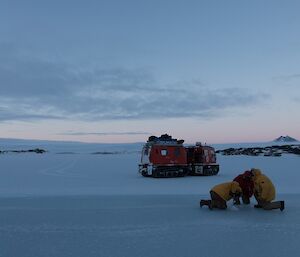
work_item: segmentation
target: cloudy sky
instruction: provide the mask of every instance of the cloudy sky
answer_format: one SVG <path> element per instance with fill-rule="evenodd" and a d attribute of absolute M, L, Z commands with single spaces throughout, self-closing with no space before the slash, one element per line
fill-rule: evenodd
<path fill-rule="evenodd" d="M 281 135 L 289 135 L 300 139 L 299 109 L 300 105 L 300 1 L 262 0 L 243 1 L 239 0 L 218 1 L 214 0 L 153 0 L 149 1 L 131 0 L 108 0 L 90 1 L 62 0 L 10 1 L 0 0 L 0 138 L 15 138 L 84 141 L 89 142 L 132 142 L 143 141 L 151 134 L 169 133 L 188 142 L 203 141 L 210 143 L 269 141 Z"/>

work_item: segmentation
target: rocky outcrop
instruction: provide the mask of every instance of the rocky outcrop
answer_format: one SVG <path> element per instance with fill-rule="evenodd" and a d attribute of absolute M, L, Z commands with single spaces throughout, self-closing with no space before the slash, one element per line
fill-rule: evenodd
<path fill-rule="evenodd" d="M 215 152 L 221 154 L 226 155 L 238 155 L 259 156 L 280 156 L 283 154 L 293 154 L 300 155 L 300 145 L 273 145 L 275 146 L 259 147 L 239 148 L 229 148 L 222 150 L 218 150 Z"/>
<path fill-rule="evenodd" d="M 104 151 L 94 152 L 90 154 L 99 155 L 113 155 L 128 154 L 134 153 L 138 153 L 141 151 L 127 151 L 123 150 L 125 151 Z"/>
<path fill-rule="evenodd" d="M 1 151 L 0 149 L 0 154 L 11 153 L 33 153 L 42 154 L 46 152 L 46 150 L 38 148 L 34 149 L 26 150 L 5 150 Z"/>
<path fill-rule="evenodd" d="M 112 155 L 119 154 L 123 154 L 126 152 L 122 151 L 124 152 L 116 151 L 101 151 L 99 152 L 94 152 L 91 154 L 100 155 Z"/>

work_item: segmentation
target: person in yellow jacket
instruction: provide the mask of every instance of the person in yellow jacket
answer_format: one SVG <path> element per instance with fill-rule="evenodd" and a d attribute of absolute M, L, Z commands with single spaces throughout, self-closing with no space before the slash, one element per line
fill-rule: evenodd
<path fill-rule="evenodd" d="M 265 210 L 280 209 L 281 211 L 284 210 L 285 206 L 284 205 L 284 201 L 276 201 L 272 202 L 275 198 L 275 196 L 276 192 L 275 187 L 271 181 L 266 175 L 262 174 L 261 170 L 260 169 L 252 168 L 251 171 L 253 173 L 254 191 L 254 195 L 256 199 L 258 204 L 253 207 L 258 208 L 262 208 Z"/>
<path fill-rule="evenodd" d="M 214 186 L 211 190 L 210 192 L 211 198 L 211 200 L 201 200 L 200 203 L 200 207 L 202 207 L 206 205 L 211 209 L 215 208 L 222 209 L 227 209 L 227 205 L 226 202 L 233 198 L 237 199 L 241 196 L 242 192 L 242 190 L 238 182 L 234 181 L 230 182 L 224 183 Z"/>

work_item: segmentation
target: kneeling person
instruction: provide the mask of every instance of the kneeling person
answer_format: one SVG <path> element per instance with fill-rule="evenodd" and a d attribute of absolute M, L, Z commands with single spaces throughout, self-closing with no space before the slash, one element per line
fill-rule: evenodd
<path fill-rule="evenodd" d="M 283 211 L 285 207 L 284 201 L 273 201 L 275 198 L 276 190 L 275 192 L 275 187 L 271 181 L 266 175 L 262 174 L 261 170 L 252 168 L 251 171 L 253 173 L 254 189 L 254 195 L 256 199 L 258 204 L 253 207 L 257 208 L 261 208 L 265 210 L 279 209 Z"/>
<path fill-rule="evenodd" d="M 233 181 L 234 181 L 238 182 L 242 190 L 242 200 L 244 204 L 250 204 L 250 198 L 252 197 L 254 189 L 253 174 L 252 172 L 247 170 L 242 174 L 238 175 Z M 240 204 L 240 202 L 238 198 L 236 202 L 235 200 L 235 204 Z"/>
<path fill-rule="evenodd" d="M 224 183 L 217 185 L 211 189 L 210 194 L 211 196 L 211 200 L 201 200 L 200 203 L 200 207 L 206 205 L 211 209 L 215 208 L 222 209 L 227 209 L 227 205 L 226 202 L 233 198 L 233 199 L 237 199 L 241 196 L 242 192 L 242 190 L 238 183 L 235 181 L 231 182 Z"/>

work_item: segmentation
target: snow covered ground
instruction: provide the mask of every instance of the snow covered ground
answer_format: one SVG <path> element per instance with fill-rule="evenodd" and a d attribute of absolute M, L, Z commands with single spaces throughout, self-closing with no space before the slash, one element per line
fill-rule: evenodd
<path fill-rule="evenodd" d="M 26 257 L 41 256 L 54 257 L 81 256 L 120 257 L 217 256 L 298 256 L 300 249 L 300 200 L 299 173 L 300 156 L 284 155 L 280 157 L 218 156 L 221 169 L 218 176 L 210 177 L 191 177 L 167 179 L 144 178 L 137 173 L 139 154 L 135 151 L 137 146 L 129 145 L 127 153 L 114 155 L 90 154 L 98 151 L 123 149 L 124 145 L 85 146 L 81 148 L 77 144 L 67 147 L 54 145 L 46 147 L 49 152 L 41 155 L 32 153 L 0 155 L 0 256 Z M 210 188 L 216 184 L 231 180 L 239 173 L 252 167 L 261 168 L 272 180 L 276 186 L 279 200 L 286 200 L 286 210 L 282 212 L 278 210 L 264 211 L 253 208 L 254 199 L 250 206 L 242 206 L 236 207 L 229 204 L 229 209 L 225 211 L 210 211 L 206 208 L 199 209 L 199 198 L 207 198 Z M 16 149 L 16 145 L 10 145 L 11 149 Z M 60 154 L 63 152 L 71 152 L 74 154 Z M 1 150 L 8 147 L 1 144 Z"/>

